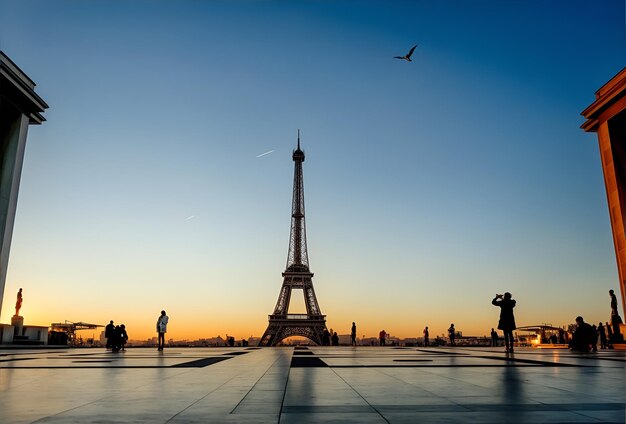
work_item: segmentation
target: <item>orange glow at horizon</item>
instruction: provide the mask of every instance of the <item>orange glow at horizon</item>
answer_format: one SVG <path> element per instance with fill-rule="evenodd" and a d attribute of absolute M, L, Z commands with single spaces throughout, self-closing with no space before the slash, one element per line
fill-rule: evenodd
<path fill-rule="evenodd" d="M 357 337 L 376 337 L 382 328 L 391 336 L 402 338 L 422 337 L 422 331 L 425 325 L 429 326 L 431 338 L 441 335 L 447 335 L 447 329 L 451 322 L 466 336 L 487 336 L 492 327 L 497 327 L 498 310 L 486 304 L 480 309 L 459 311 L 453 319 L 448 319 L 446 311 L 436 308 L 430 311 L 428 320 L 425 315 L 407 308 L 389 309 L 376 313 L 369 308 L 357 308 L 354 304 L 347 310 L 333 310 L 330 306 L 326 310 L 321 302 L 322 310 L 327 316 L 327 326 L 342 335 L 349 335 L 351 323 L 355 321 L 357 325 Z M 198 307 L 183 309 L 173 308 L 165 309 L 170 318 L 166 339 L 178 340 L 194 340 L 219 336 L 225 338 L 227 334 L 238 340 L 251 337 L 260 337 L 267 326 L 267 316 L 273 308 L 273 302 L 267 305 L 268 312 L 262 314 L 252 310 L 224 310 L 210 314 Z M 62 322 L 67 319 L 95 324 L 106 325 L 112 318 L 116 324 L 125 324 L 131 340 L 145 340 L 156 337 L 155 325 L 160 310 L 151 310 L 147 313 L 137 310 L 132 312 L 124 313 L 118 310 L 109 315 L 88 305 L 78 306 L 73 310 L 64 309 L 62 313 L 49 313 L 41 302 L 26 291 L 25 302 L 20 314 L 24 317 L 26 325 L 49 325 L 53 322 Z M 530 312 L 525 308 L 520 308 L 516 316 L 518 326 L 545 323 L 549 323 L 558 326 L 570 324 L 573 320 L 563 312 L 547 314 L 541 311 Z M 2 315 L 2 322 L 9 322 L 14 310 L 9 299 L 5 298 Z M 94 337 L 98 339 L 103 328 L 95 330 L 86 330 L 80 333 L 85 337 Z M 589 316 L 586 320 L 592 323 L 606 321 L 606 317 L 598 316 Z"/>

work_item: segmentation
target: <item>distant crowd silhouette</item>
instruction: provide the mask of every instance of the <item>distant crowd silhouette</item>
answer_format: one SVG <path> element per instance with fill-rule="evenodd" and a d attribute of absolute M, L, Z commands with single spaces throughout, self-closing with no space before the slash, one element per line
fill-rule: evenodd
<path fill-rule="evenodd" d="M 339 346 L 339 338 L 337 332 L 334 332 L 332 328 L 331 328 L 329 332 L 327 329 L 324 329 L 322 336 L 322 345 L 325 346 Z"/>
<path fill-rule="evenodd" d="M 609 290 L 611 310 L 610 322 L 603 323 L 599 322 L 597 326 L 586 323 L 582 316 L 576 316 L 574 330 L 540 326 L 542 334 L 538 334 L 536 342 L 541 344 L 566 345 L 573 351 L 583 352 L 598 351 L 598 342 L 601 349 L 612 349 L 616 342 L 624 343 L 624 337 L 619 326 L 623 323 L 618 311 L 617 298 L 613 290 Z M 515 338 L 512 332 L 517 329 L 513 310 L 517 303 L 508 291 L 503 294 L 496 294 L 491 303 L 495 306 L 500 308 L 500 315 L 497 328 L 503 332 L 504 347 L 506 353 L 513 353 Z M 115 352 L 124 351 L 128 340 L 128 335 L 124 324 L 116 325 L 112 319 L 105 328 L 106 348 Z M 165 336 L 169 318 L 163 309 L 156 322 L 156 327 L 159 351 L 163 351 L 165 344 Z M 321 342 L 323 346 L 339 346 L 339 334 L 332 329 L 324 329 Z M 456 330 L 455 324 L 451 323 L 447 331 L 448 335 L 448 344 L 452 347 L 457 346 L 456 339 L 462 334 Z M 422 332 L 423 347 L 432 347 L 429 328 L 425 326 Z M 356 323 L 352 322 L 350 333 L 350 346 L 357 346 L 357 328 Z M 491 338 L 490 345 L 497 348 L 500 344 L 500 338 L 496 329 L 491 327 Z M 387 346 L 388 333 L 383 329 L 378 334 L 378 345 L 382 347 Z M 434 341 L 435 346 L 446 345 L 446 340 L 437 336 Z M 234 347 L 235 339 L 227 335 L 227 346 Z M 396 345 L 397 339 L 392 337 L 391 342 L 392 347 Z M 547 336 L 545 328 L 553 334 Z M 373 346 L 375 339 L 370 339 Z M 345 338 L 343 343 L 347 343 Z"/>
<path fill-rule="evenodd" d="M 614 343 L 624 343 L 624 337 L 619 326 L 623 323 L 618 311 L 618 305 L 616 296 L 612 288 L 609 292 L 611 312 L 610 319 L 610 323 L 607 321 L 605 326 L 601 321 L 598 326 L 587 324 L 582 316 L 576 317 L 576 327 L 571 339 L 569 346 L 572 351 L 585 352 L 594 352 L 598 350 L 597 344 L 599 340 L 601 349 L 614 349 Z"/>
<path fill-rule="evenodd" d="M 573 330 L 567 331 L 563 328 L 537 326 L 542 330 L 537 335 L 536 344 L 568 345 L 571 350 L 584 352 L 597 351 L 599 342 L 601 349 L 612 349 L 612 341 L 623 341 L 623 336 L 620 331 L 621 318 L 618 313 L 617 299 L 613 290 L 609 290 L 609 295 L 611 299 L 611 323 L 607 322 L 605 326 L 601 321 L 598 326 L 586 324 L 581 316 L 576 317 L 576 324 Z M 491 300 L 492 305 L 500 308 L 500 314 L 497 329 L 502 331 L 505 353 L 514 353 L 514 345 L 517 339 L 513 332 L 517 329 L 514 312 L 517 303 L 509 291 L 502 294 L 498 294 Z M 437 336 L 434 342 L 434 346 L 448 345 L 452 347 L 457 346 L 457 338 L 462 337 L 452 322 L 447 331 L 447 339 Z M 338 334 L 332 330 L 325 330 L 321 341 L 324 346 L 338 346 Z M 432 346 L 429 329 L 426 325 L 422 331 L 423 342 L 419 343 L 419 339 L 415 342 L 407 342 L 406 346 L 419 345 L 426 347 Z M 491 328 L 489 343 L 491 347 L 501 347 L 501 339 L 496 328 Z M 379 332 L 377 344 L 382 347 L 387 346 L 389 342 L 389 335 L 384 329 Z M 350 333 L 350 346 L 357 346 L 356 331 L 356 325 L 353 321 Z M 391 337 L 391 345 L 395 346 L 397 339 Z M 546 334 L 546 327 L 552 334 Z"/>
<path fill-rule="evenodd" d="M 110 349 L 114 352 L 124 351 L 128 339 L 128 335 L 124 324 L 118 325 L 114 325 L 114 321 L 112 319 L 109 324 L 105 328 L 106 348 Z"/>

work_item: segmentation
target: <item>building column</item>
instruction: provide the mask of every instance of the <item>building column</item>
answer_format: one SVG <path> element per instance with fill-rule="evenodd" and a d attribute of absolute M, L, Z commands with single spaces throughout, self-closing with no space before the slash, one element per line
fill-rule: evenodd
<path fill-rule="evenodd" d="M 1 151 L 0 164 L 0 314 L 1 312 L 3 296 L 7 273 L 12 235 L 16 212 L 18 195 L 25 148 L 29 121 L 28 117 L 20 113 L 8 126 L 7 130 L 0 134 Z"/>
<path fill-rule="evenodd" d="M 10 249 L 17 205 L 18 195 L 28 129 L 28 125 L 37 125 L 43 123 L 46 119 L 41 115 L 48 106 L 35 92 L 35 84 L 4 52 L 0 51 L 0 314 L 1 311 L 10 253 Z"/>
<path fill-rule="evenodd" d="M 617 264 L 620 288 L 622 309 L 625 307 L 626 297 L 626 246 L 625 223 L 624 195 L 626 195 L 624 191 L 625 187 L 621 184 L 616 166 L 620 166 L 620 161 L 614 155 L 609 128 L 609 122 L 607 121 L 598 126 L 598 139 L 608 205 L 610 219 Z M 626 140 L 614 141 L 624 143 Z"/>
<path fill-rule="evenodd" d="M 626 68 L 624 68 L 599 89 L 595 94 L 596 100 L 581 113 L 585 117 L 586 121 L 581 127 L 584 131 L 597 133 L 611 225 L 619 279 L 618 284 L 621 295 L 621 307 L 626 311 L 626 236 L 625 232 L 626 220 Z"/>

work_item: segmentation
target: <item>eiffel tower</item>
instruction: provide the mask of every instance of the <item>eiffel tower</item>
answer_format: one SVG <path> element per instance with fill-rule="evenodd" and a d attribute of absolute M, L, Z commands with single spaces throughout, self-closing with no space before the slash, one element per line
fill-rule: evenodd
<path fill-rule="evenodd" d="M 283 284 L 273 314 L 269 316 L 269 324 L 258 346 L 277 346 L 283 339 L 293 336 L 304 336 L 320 346 L 322 342 L 322 335 L 326 327 L 325 315 L 322 315 L 319 306 L 313 287 L 312 278 L 314 274 L 310 272 L 307 249 L 304 208 L 304 193 L 302 164 L 305 159 L 305 154 L 300 148 L 299 130 L 297 148 L 293 153 L 292 158 L 295 163 L 294 176 L 291 227 L 289 247 L 286 269 L 282 274 L 283 278 Z M 287 314 L 293 289 L 299 289 L 303 291 L 306 308 L 306 314 Z"/>

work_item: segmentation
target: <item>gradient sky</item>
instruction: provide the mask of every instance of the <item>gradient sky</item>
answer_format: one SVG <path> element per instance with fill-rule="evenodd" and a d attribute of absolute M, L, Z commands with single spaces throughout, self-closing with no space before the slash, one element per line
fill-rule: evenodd
<path fill-rule="evenodd" d="M 594 92 L 626 65 L 624 1 L 279 1 L 0 1 L 0 46 L 37 84 L 37 91 L 50 105 L 44 126 L 30 127 L 1 319 L 9 322 L 18 288 L 24 288 L 24 322 L 43 325 L 64 320 L 125 323 L 131 338 L 152 338 L 158 313 L 164 308 L 170 317 L 168 337 L 179 339 L 229 334 L 239 338 L 263 333 L 278 296 L 287 257 L 293 172 L 292 154 L 298 127 L 302 131 L 308 248 L 317 296 L 329 327 L 345 334 L 355 320 L 360 335 L 376 335 L 380 329 L 401 337 L 418 336 L 426 324 L 434 335 L 443 333 L 452 321 L 465 335 L 484 335 L 497 324 L 498 310 L 489 304 L 495 293 L 510 291 L 517 300 L 517 325 L 572 323 L 579 313 L 589 321 L 609 320 L 609 288 L 617 288 L 617 272 L 596 135 L 582 132 L 580 112 L 594 100 Z M 419 42 L 411 63 L 392 59 Z M 300 300 L 290 311 L 305 308 Z"/>

